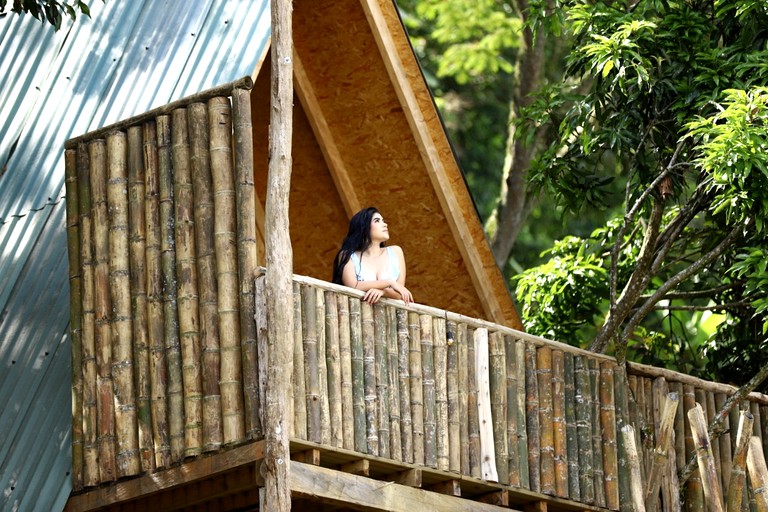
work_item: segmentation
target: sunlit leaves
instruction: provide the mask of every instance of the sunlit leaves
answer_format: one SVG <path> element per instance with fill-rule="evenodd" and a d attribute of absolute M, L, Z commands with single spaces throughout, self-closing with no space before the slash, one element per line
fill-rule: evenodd
<path fill-rule="evenodd" d="M 90 17 L 90 11 L 87 3 L 82 0 L 69 1 L 47 0 L 13 0 L 10 12 L 18 14 L 26 13 L 30 14 L 39 21 L 50 23 L 57 32 L 60 28 L 65 15 L 75 21 L 78 10 L 84 15 Z M 0 0 L 0 17 L 6 16 L 7 0 Z"/>

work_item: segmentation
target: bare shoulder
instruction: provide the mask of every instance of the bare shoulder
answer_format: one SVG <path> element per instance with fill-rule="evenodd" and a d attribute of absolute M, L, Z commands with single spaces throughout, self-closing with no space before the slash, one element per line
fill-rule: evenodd
<path fill-rule="evenodd" d="M 403 255 L 403 251 L 401 247 L 396 245 L 392 245 L 394 246 L 387 246 L 390 247 L 397 255 L 401 256 Z"/>

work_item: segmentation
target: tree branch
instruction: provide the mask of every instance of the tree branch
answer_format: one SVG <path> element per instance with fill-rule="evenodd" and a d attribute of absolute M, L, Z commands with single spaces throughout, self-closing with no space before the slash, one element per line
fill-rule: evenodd
<path fill-rule="evenodd" d="M 685 311 L 715 311 L 731 309 L 735 309 L 750 305 L 752 301 L 751 299 L 745 299 L 745 300 L 723 304 L 719 304 L 708 306 L 687 305 L 671 306 L 661 306 L 657 305 L 653 306 L 652 310 L 661 311 L 672 311 L 676 310 Z"/>
<path fill-rule="evenodd" d="M 735 282 L 717 287 L 704 290 L 699 290 L 687 292 L 679 292 L 666 294 L 661 300 L 689 300 L 699 298 L 707 298 L 723 292 L 727 290 L 744 284 L 745 280 L 740 280 Z M 643 301 L 647 300 L 652 296 L 648 295 L 644 295 L 638 298 Z"/>

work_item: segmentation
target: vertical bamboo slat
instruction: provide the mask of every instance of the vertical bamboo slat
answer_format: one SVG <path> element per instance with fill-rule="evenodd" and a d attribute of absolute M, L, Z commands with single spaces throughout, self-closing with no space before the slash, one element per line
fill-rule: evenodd
<path fill-rule="evenodd" d="M 617 435 L 617 468 L 619 496 L 619 507 L 621 511 L 631 512 L 632 494 L 630 483 L 632 476 L 629 466 L 629 459 L 624 435 Z M 614 370 L 614 407 L 617 432 L 621 432 L 624 426 L 629 424 L 629 417 L 628 394 L 630 393 L 625 366 L 615 366 Z M 642 464 L 641 455 L 635 445 L 635 453 L 638 458 L 638 465 Z M 640 385 L 641 391 L 644 386 Z M 640 473 L 642 478 L 642 469 Z"/>
<path fill-rule="evenodd" d="M 756 402 L 749 402 L 750 410 L 754 418 L 753 425 L 753 435 L 759 438 L 762 444 L 761 416 L 759 404 Z"/>
<path fill-rule="evenodd" d="M 768 407 L 764 406 L 760 406 L 761 416 L 761 428 L 764 453 L 768 453 Z M 721 409 L 717 409 L 718 411 Z"/>
<path fill-rule="evenodd" d="M 435 383 L 436 459 L 437 468 L 441 470 L 449 470 L 449 448 L 448 415 L 447 374 L 446 321 L 441 318 L 433 318 L 433 355 Z"/>
<path fill-rule="evenodd" d="M 109 275 L 109 222 L 107 214 L 107 187 L 106 142 L 100 139 L 89 143 L 89 153 L 93 216 L 94 302 L 94 320 L 95 326 L 94 341 L 97 375 L 97 390 L 98 454 L 99 482 L 113 481 L 117 476 L 115 464 L 115 416 L 112 371 L 111 311 Z"/>
<path fill-rule="evenodd" d="M 176 237 L 176 256 L 177 298 L 182 364 L 182 376 L 184 396 L 184 416 L 185 422 L 184 435 L 184 456 L 195 456 L 201 454 L 203 437 L 202 429 L 203 417 L 202 402 L 203 396 L 200 363 L 201 356 L 200 337 L 199 302 L 195 248 L 194 225 L 194 201 L 190 159 L 189 137 L 186 108 L 172 111 L 172 150 L 174 177 L 174 194 Z"/>
<path fill-rule="evenodd" d="M 491 332 L 488 337 L 490 398 L 492 422 L 493 441 L 498 481 L 505 484 L 509 482 L 509 452 L 507 444 L 507 382 L 505 349 L 503 335 L 498 332 Z"/>
<path fill-rule="evenodd" d="M 600 397 L 601 415 L 600 420 L 603 442 L 603 468 L 605 484 L 606 507 L 616 511 L 620 505 L 619 498 L 617 434 L 614 394 L 614 384 L 613 365 L 609 362 L 602 362 L 600 366 Z"/>
<path fill-rule="evenodd" d="M 240 290 L 239 306 L 240 310 L 241 367 L 243 379 L 245 435 L 251 438 L 260 437 L 261 429 L 258 413 L 259 408 L 257 347 L 254 302 L 253 297 L 257 263 L 256 199 L 253 164 L 253 131 L 251 117 L 250 90 L 235 88 L 232 93 L 234 145 L 234 160 L 236 183 L 238 266 Z M 294 408 L 298 400 L 304 400 L 304 396 L 295 389 Z M 303 358 L 299 356 L 293 362 L 301 361 L 303 367 Z M 298 386 L 298 379 L 294 379 L 294 386 Z M 301 348 L 301 341 L 294 348 Z"/>
<path fill-rule="evenodd" d="M 100 482 L 98 457 L 99 453 L 98 436 L 98 412 L 97 375 L 95 337 L 95 291 L 94 232 L 92 220 L 92 199 L 91 194 L 89 149 L 83 144 L 79 144 L 77 150 L 78 203 L 80 230 L 80 242 L 79 252 L 81 256 L 82 282 L 81 332 L 83 389 L 82 405 L 83 409 L 82 425 L 83 431 L 83 465 L 82 486 L 87 487 L 96 485 Z"/>
<path fill-rule="evenodd" d="M 474 339 L 476 331 L 468 329 L 467 334 L 467 359 L 468 363 L 467 372 L 467 386 L 468 390 L 467 411 L 468 435 L 468 460 L 470 468 L 470 475 L 476 478 L 481 478 L 481 454 L 478 409 L 478 391 L 475 348 L 475 344 Z"/>
<path fill-rule="evenodd" d="M 706 503 L 709 509 L 715 512 L 721 512 L 724 510 L 722 493 L 709 438 L 707 431 L 707 421 L 706 412 L 702 409 L 701 405 L 697 403 L 693 408 L 688 411 L 688 417 L 690 422 L 696 450 L 697 461 L 702 481 L 702 485 Z"/>
<path fill-rule="evenodd" d="M 581 498 L 583 503 L 592 504 L 595 500 L 593 464 L 592 421 L 593 404 L 588 365 L 584 356 L 574 356 L 574 365 L 575 397 L 576 404 L 575 408 L 578 448 L 579 481 Z"/>
<path fill-rule="evenodd" d="M 321 417 L 320 394 L 319 357 L 316 311 L 316 291 L 308 286 L 301 286 L 303 325 L 303 335 L 304 361 L 306 384 L 307 436 L 309 441 L 321 443 Z"/>
<path fill-rule="evenodd" d="M 683 384 L 683 401 L 685 424 L 685 431 L 684 435 L 685 445 L 685 456 L 686 462 L 696 451 L 690 422 L 688 412 L 695 407 L 695 390 L 693 385 L 687 384 Z M 696 468 L 689 478 L 686 487 L 685 494 L 686 498 L 685 501 L 687 510 L 695 511 L 704 509 L 704 497 L 700 471 Z"/>
<path fill-rule="evenodd" d="M 141 471 L 149 471 L 155 468 L 155 457 L 153 443 L 151 401 L 151 385 L 149 353 L 149 331 L 147 285 L 147 267 L 145 205 L 145 171 L 141 125 L 128 128 L 127 148 L 128 200 L 128 226 L 130 269 L 129 284 L 130 288 L 132 323 L 132 343 L 134 367 L 138 445 Z"/>
<path fill-rule="evenodd" d="M 203 451 L 215 451 L 222 445 L 221 395 L 219 383 L 221 358 L 219 341 L 220 337 L 218 321 L 218 287 L 216 271 L 216 249 L 214 243 L 214 224 L 215 220 L 212 175 L 210 163 L 208 113 L 204 103 L 192 103 L 187 108 L 189 147 L 189 159 L 193 186 L 194 208 L 194 247 L 197 270 L 199 317 L 199 340 L 201 348 L 201 381 L 203 397 L 202 420 L 202 435 Z"/>
<path fill-rule="evenodd" d="M 82 346 L 82 282 L 80 250 L 81 245 L 78 192 L 77 187 L 77 150 L 71 149 L 65 151 L 66 226 L 69 268 L 71 361 L 72 369 L 72 441 L 71 445 L 72 467 L 72 481 L 73 489 L 78 490 L 82 489 L 84 464 L 83 451 L 84 447 L 83 426 L 83 387 Z"/>
<path fill-rule="evenodd" d="M 425 464 L 424 413 L 424 394 L 422 364 L 420 329 L 420 321 L 418 313 L 408 312 L 409 348 L 409 386 L 411 401 L 411 407 L 413 446 L 413 463 L 418 464 Z"/>
<path fill-rule="evenodd" d="M 731 428 L 729 416 L 724 416 L 723 421 L 724 430 L 717 440 L 720 455 L 721 465 L 720 469 L 722 478 L 723 491 L 724 495 L 728 495 L 728 490 L 732 465 L 734 458 L 733 451 L 731 447 Z M 714 393 L 714 411 L 717 412 L 722 410 L 727 398 L 726 393 Z M 733 428 L 738 428 L 735 424 Z"/>
<path fill-rule="evenodd" d="M 568 497 L 569 477 L 567 450 L 567 440 L 565 412 L 565 387 L 564 352 L 555 349 L 552 353 L 552 418 L 554 434 L 554 460 L 555 492 L 558 497 Z"/>
<path fill-rule="evenodd" d="M 294 282 L 292 288 L 294 313 L 293 336 L 293 419 L 292 425 L 293 435 L 301 439 L 307 440 L 307 400 L 305 376 L 305 362 L 304 345 L 301 284 Z M 242 348 L 243 380 L 245 387 L 244 403 L 246 418 L 246 427 L 252 423 L 248 416 L 251 407 L 259 402 L 255 400 L 248 388 L 253 381 L 245 372 L 249 369 L 252 364 L 258 364 L 254 354 L 250 354 L 251 349 Z M 258 390 L 256 386 L 253 394 L 258 398 Z M 246 357 L 253 357 L 252 361 L 247 361 Z M 241 313 L 245 313 L 241 303 Z M 247 340 L 242 339 L 243 346 Z M 247 405 L 250 400 L 253 405 Z"/>
<path fill-rule="evenodd" d="M 603 425 L 601 423 L 602 414 L 600 362 L 595 359 L 590 359 L 586 362 L 589 369 L 589 378 L 592 395 L 592 428 L 593 462 L 594 488 L 595 505 L 605 507 L 607 503 L 606 495 L 604 459 L 603 458 L 604 444 L 602 432 Z"/>
<path fill-rule="evenodd" d="M 410 344 L 408 326 L 408 314 L 405 310 L 396 309 L 396 324 L 398 367 L 398 380 L 401 426 L 402 454 L 403 460 L 408 463 L 414 463 L 413 424 L 411 408 L 410 375 Z"/>
<path fill-rule="evenodd" d="M 634 426 L 627 424 L 621 428 L 621 435 L 624 439 L 626 449 L 627 463 L 629 470 L 629 482 L 631 493 L 630 510 L 637 512 L 645 512 L 643 492 L 643 481 L 641 472 L 637 446 L 635 442 L 635 437 Z"/>
<path fill-rule="evenodd" d="M 147 313 L 147 330 L 149 341 L 149 372 L 151 407 L 151 428 L 155 467 L 167 467 L 170 463 L 170 445 L 168 425 L 167 374 L 167 364 L 164 334 L 162 248 L 162 240 L 160 206 L 160 181 L 156 125 L 154 121 L 149 121 L 142 126 L 143 154 L 145 173 L 146 273 Z"/>
<path fill-rule="evenodd" d="M 373 306 L 374 322 L 374 347 L 377 413 L 379 448 L 378 456 L 390 458 L 390 433 L 389 410 L 389 383 L 388 370 L 386 314 L 383 305 L 379 303 Z"/>
<path fill-rule="evenodd" d="M 469 386 L 468 345 L 467 328 L 466 324 L 462 323 L 457 326 L 456 337 L 457 349 L 457 377 L 459 409 L 458 411 L 459 415 L 460 465 L 460 473 L 463 475 L 471 475 L 469 452 L 469 427 L 468 414 Z"/>
<path fill-rule="evenodd" d="M 326 343 L 326 359 L 328 388 L 330 435 L 330 445 L 337 447 L 343 447 L 343 417 L 341 363 L 339 331 L 339 322 L 335 292 L 325 291 L 325 321 Z"/>
<path fill-rule="evenodd" d="M 480 465 L 481 479 L 492 481 L 499 481 L 497 471 L 494 440 L 490 383 L 489 338 L 487 328 L 477 328 L 474 334 L 475 370 L 477 381 L 477 401 L 480 447 Z"/>
<path fill-rule="evenodd" d="M 328 371 L 326 355 L 327 353 L 327 344 L 325 328 L 325 299 L 322 289 L 315 289 L 316 297 L 316 314 L 317 336 L 318 363 L 319 379 L 321 423 L 321 442 L 324 444 L 330 444 L 331 431 L 330 422 L 330 409 L 328 397 Z"/>
<path fill-rule="evenodd" d="M 506 397 L 507 411 L 506 426 L 507 430 L 506 434 L 508 454 L 508 476 L 507 483 L 512 486 L 516 487 L 520 487 L 520 475 L 519 438 L 519 428 L 517 402 L 519 381 L 518 383 L 518 371 L 516 366 L 517 360 L 515 339 L 508 335 L 504 335 L 504 340 L 506 375 Z"/>
<path fill-rule="evenodd" d="M 525 349 L 525 362 L 526 418 L 528 438 L 528 457 L 530 489 L 536 492 L 541 492 L 541 469 L 540 465 L 541 455 L 540 445 L 541 437 L 541 431 L 539 423 L 539 400 L 538 381 L 536 371 L 536 347 L 531 343 L 527 343 Z"/>
<path fill-rule="evenodd" d="M 759 512 L 768 512 L 768 470 L 762 448 L 762 443 L 758 436 L 751 436 L 749 444 L 749 448 L 747 458 L 747 465 L 752 486 L 756 509 Z"/>
<path fill-rule="evenodd" d="M 387 332 L 387 353 L 389 400 L 390 444 L 390 454 L 392 459 L 398 461 L 403 461 L 402 421 L 401 416 L 399 377 L 398 329 L 396 313 L 394 307 L 386 306 L 385 313 Z"/>
<path fill-rule="evenodd" d="M 552 383 L 552 351 L 550 347 L 542 346 L 536 352 L 536 373 L 539 395 L 539 418 L 540 448 L 541 452 L 540 459 L 541 474 L 540 478 L 541 492 L 545 494 L 554 495 L 555 491 L 554 437 L 553 410 Z"/>
<path fill-rule="evenodd" d="M 675 462 L 676 472 L 680 471 L 684 468 L 686 463 L 685 436 L 685 427 L 684 423 L 685 419 L 684 406 L 684 391 L 682 383 L 671 381 L 668 384 L 670 392 L 677 393 L 679 398 L 677 411 L 675 415 L 674 428 L 674 442 Z"/>
<path fill-rule="evenodd" d="M 741 510 L 745 484 L 746 480 L 746 460 L 752 426 L 754 418 L 748 411 L 742 411 L 741 413 L 736 440 L 736 446 L 729 476 L 728 492 L 726 494 L 726 510 L 729 512 L 738 512 Z"/>
<path fill-rule="evenodd" d="M 170 449 L 170 463 L 180 462 L 184 456 L 184 402 L 181 347 L 179 333 L 176 264 L 176 246 L 174 181 L 172 162 L 172 154 L 171 117 L 164 115 L 156 118 L 160 204 L 161 263 L 163 297 L 163 335 L 167 368 L 168 425 Z"/>
<path fill-rule="evenodd" d="M 379 455 L 379 447 L 380 443 L 379 436 L 377 405 L 376 370 L 374 320 L 373 309 L 369 303 L 361 303 L 361 317 L 362 329 L 365 405 L 367 454 Z"/>
<path fill-rule="evenodd" d="M 134 360 L 132 346 L 133 321 L 131 307 L 130 267 L 129 258 L 129 224 L 127 151 L 126 136 L 125 132 L 114 132 L 107 136 L 108 179 L 107 186 L 107 208 L 109 220 L 109 287 L 112 318 L 110 323 L 112 330 L 112 375 L 115 402 L 116 460 L 117 477 L 121 477 L 138 474 L 141 469 L 138 446 L 136 398 L 134 383 Z"/>
<path fill-rule="evenodd" d="M 711 448 L 718 482 L 722 491 L 723 497 L 726 491 L 725 491 L 727 484 L 722 483 L 724 479 L 728 479 L 728 474 L 723 474 L 722 470 L 724 466 L 720 451 L 720 443 L 716 440 L 712 440 Z M 706 400 L 707 422 L 708 426 L 714 420 L 717 413 L 715 402 L 715 393 L 711 391 L 706 391 Z"/>
<path fill-rule="evenodd" d="M 565 402 L 564 407 L 566 430 L 566 447 L 568 471 L 568 496 L 575 501 L 580 501 L 581 495 L 579 481 L 579 455 L 578 432 L 576 416 L 576 394 L 574 368 L 574 355 L 569 352 L 564 352 L 564 388 Z"/>
<path fill-rule="evenodd" d="M 367 454 L 367 436 L 366 411 L 367 406 L 365 381 L 364 360 L 363 335 L 361 329 L 361 302 L 356 299 L 349 299 L 350 321 L 350 330 L 352 389 L 352 402 L 354 425 L 354 450 Z"/>
<path fill-rule="evenodd" d="M 459 351 L 457 337 L 457 324 L 453 321 L 447 321 L 446 326 L 447 362 L 447 370 L 446 374 L 447 380 L 448 406 L 448 438 L 449 470 L 457 473 L 461 471 L 461 447 L 460 428 L 461 419 L 459 409 L 459 382 L 463 385 L 465 381 L 459 381 L 458 373 L 458 355 Z"/>
<path fill-rule="evenodd" d="M 659 489 L 667 468 L 669 467 L 668 462 L 669 453 L 673 431 L 674 419 L 677 409 L 679 398 L 676 393 L 668 393 L 665 398 L 658 427 L 657 441 L 655 449 L 653 453 L 652 466 L 648 477 L 644 501 L 648 511 L 653 511 L 657 509 Z M 666 492 L 664 504 L 671 505 L 670 496 Z M 659 388 L 659 395 L 664 391 Z"/>
<path fill-rule="evenodd" d="M 425 465 L 436 468 L 437 463 L 436 440 L 436 405 L 432 327 L 432 317 L 427 315 L 420 315 L 419 320 L 422 365 L 424 410 L 424 445 Z"/>
<path fill-rule="evenodd" d="M 354 390 L 352 376 L 351 340 L 350 325 L 349 297 L 341 294 L 336 295 L 339 332 L 339 351 L 341 375 L 342 423 L 342 448 L 349 450 L 355 449 L 354 437 L 355 433 L 353 407 L 353 396 Z"/>
<path fill-rule="evenodd" d="M 218 292 L 218 320 L 220 360 L 221 427 L 222 443 L 229 445 L 243 441 L 245 437 L 245 429 L 242 364 L 240 305 L 241 283 L 239 275 L 237 223 L 238 213 L 232 149 L 232 110 L 229 99 L 225 97 L 215 97 L 208 101 L 209 148 L 213 186 L 214 220 L 213 231 Z"/>
<path fill-rule="evenodd" d="M 526 358 L 526 343 L 522 340 L 516 340 L 515 345 L 515 354 L 517 377 L 517 404 L 516 402 L 518 429 L 518 454 L 520 467 L 519 471 L 520 475 L 520 486 L 531 490 L 528 448 L 528 436 L 526 412 L 527 407 L 526 402 L 527 395 L 526 380 L 527 375 Z"/>

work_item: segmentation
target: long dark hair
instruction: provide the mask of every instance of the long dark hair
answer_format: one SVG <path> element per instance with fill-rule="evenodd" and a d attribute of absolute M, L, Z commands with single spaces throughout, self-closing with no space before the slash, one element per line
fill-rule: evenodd
<path fill-rule="evenodd" d="M 378 209 L 374 207 L 368 207 L 359 211 L 350 219 L 348 232 L 342 243 L 341 247 L 334 259 L 332 283 L 342 284 L 342 273 L 352 254 L 357 251 L 364 251 L 371 244 L 370 231 L 370 227 L 373 216 L 377 213 L 380 213 Z"/>

